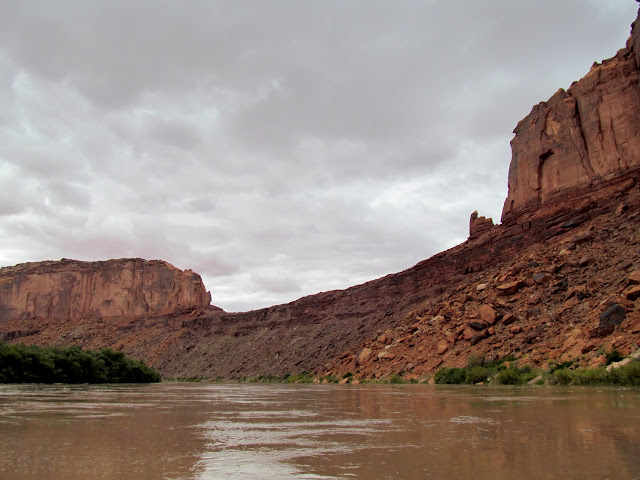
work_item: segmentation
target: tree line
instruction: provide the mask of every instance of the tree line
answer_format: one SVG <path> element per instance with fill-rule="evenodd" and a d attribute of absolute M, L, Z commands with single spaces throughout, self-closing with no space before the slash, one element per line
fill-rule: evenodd
<path fill-rule="evenodd" d="M 161 378 L 158 372 L 148 366 L 141 361 L 129 358 L 124 353 L 107 349 L 96 351 L 84 350 L 78 346 L 66 347 L 41 347 L 30 345 L 0 343 L 0 383 L 68 383 L 72 384 L 85 383 L 142 383 L 159 382 Z"/>

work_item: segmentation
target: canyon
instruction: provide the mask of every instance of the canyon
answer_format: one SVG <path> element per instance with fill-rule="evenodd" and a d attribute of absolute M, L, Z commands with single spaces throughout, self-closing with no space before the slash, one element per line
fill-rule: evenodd
<path fill-rule="evenodd" d="M 507 195 L 499 225 L 475 212 L 471 215 L 469 240 L 405 270 L 348 289 L 317 293 L 286 304 L 244 313 L 229 313 L 209 304 L 212 300 L 197 273 L 180 270 L 161 260 L 125 259 L 91 262 L 68 260 L 28 263 L 0 269 L 0 341 L 45 345 L 78 345 L 88 348 L 114 348 L 146 362 L 168 377 L 232 378 L 301 373 L 372 378 L 400 375 L 415 379 L 428 377 L 438 367 L 464 365 L 471 356 L 515 356 L 521 365 L 546 366 L 551 362 L 572 361 L 589 367 L 604 364 L 604 354 L 614 348 L 629 355 L 640 343 L 640 26 L 640 16 L 635 21 L 627 44 L 611 58 L 595 64 L 583 78 L 536 106 L 514 129 Z"/>

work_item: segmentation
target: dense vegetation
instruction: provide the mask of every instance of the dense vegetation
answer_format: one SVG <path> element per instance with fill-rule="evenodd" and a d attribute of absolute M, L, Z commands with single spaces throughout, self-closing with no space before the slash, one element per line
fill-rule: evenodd
<path fill-rule="evenodd" d="M 588 369 L 583 369 L 579 368 L 574 370 L 568 369 L 558 369 L 549 375 L 549 383 L 560 385 L 601 385 L 624 386 L 640 386 L 640 362 L 633 362 L 615 369 L 607 370 L 603 367 Z"/>
<path fill-rule="evenodd" d="M 436 383 L 441 384 L 474 384 L 491 381 L 492 384 L 514 385 L 523 384 L 535 378 L 538 374 L 528 366 L 520 368 L 515 363 L 513 358 L 508 357 L 487 362 L 483 358 L 477 357 L 471 357 L 466 367 L 462 368 L 443 368 L 437 371 L 434 378 Z"/>
<path fill-rule="evenodd" d="M 98 351 L 89 351 L 76 347 L 47 347 L 27 346 L 20 344 L 8 344 L 0 343 L 0 383 L 147 383 L 160 381 L 160 375 L 141 361 L 130 359 L 121 352 L 105 349 Z"/>

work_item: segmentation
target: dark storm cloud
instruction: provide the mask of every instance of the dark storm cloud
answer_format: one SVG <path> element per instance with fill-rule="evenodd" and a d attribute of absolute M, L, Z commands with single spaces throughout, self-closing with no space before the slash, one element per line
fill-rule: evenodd
<path fill-rule="evenodd" d="M 346 287 L 408 266 L 466 239 L 469 215 L 475 208 L 497 220 L 505 194 L 511 129 L 533 106 L 585 74 L 593 61 L 612 56 L 624 43 L 638 6 L 633 1 L 415 1 L 291 2 L 281 1 L 139 1 L 133 2 L 38 1 L 0 2 L 0 264 L 60 257 L 90 259 L 131 256 L 162 259 L 202 274 L 216 304 L 233 311 L 264 306 L 323 290 Z"/>

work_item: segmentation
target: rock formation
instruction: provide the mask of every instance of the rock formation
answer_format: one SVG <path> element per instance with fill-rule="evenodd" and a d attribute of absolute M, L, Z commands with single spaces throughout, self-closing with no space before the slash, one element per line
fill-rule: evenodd
<path fill-rule="evenodd" d="M 152 316 L 205 307 L 210 304 L 211 299 L 199 275 L 190 271 L 182 271 L 163 261 L 148 261 L 141 259 L 124 259 L 95 262 L 83 262 L 64 259 L 60 261 L 28 263 L 0 269 L 0 320 L 32 318 L 47 320 L 68 320 L 73 321 L 92 318 Z"/>
<path fill-rule="evenodd" d="M 549 362 L 571 360 L 590 367 L 604 363 L 604 352 L 616 347 L 623 355 L 635 351 L 640 343 L 640 61 L 640 16 L 624 49 L 591 69 L 584 78 L 537 106 L 515 129 L 508 193 L 500 225 L 472 213 L 469 240 L 403 271 L 340 291 L 323 292 L 286 304 L 244 313 L 228 313 L 211 306 L 199 276 L 157 261 L 127 260 L 88 263 L 69 261 L 19 265 L 0 269 L 0 339 L 17 342 L 119 349 L 150 364 L 169 377 L 234 377 L 296 373 L 308 370 L 348 378 L 377 378 L 399 373 L 411 379 L 427 375 L 440 366 L 463 366 L 471 355 L 500 356 L 513 355 L 521 365 L 543 366 Z"/>
<path fill-rule="evenodd" d="M 512 159 L 509 170 L 508 193 L 501 216 L 503 222 L 525 210 L 534 210 L 546 202 L 576 189 L 594 186 L 634 169 L 640 168 L 640 70 L 640 28 L 634 28 L 626 47 L 620 50 L 613 58 L 594 64 L 588 74 L 565 91 L 561 89 L 548 100 L 535 106 L 529 115 L 519 122 L 514 131 L 516 137 L 511 141 Z"/>
<path fill-rule="evenodd" d="M 486 217 L 482 216 L 478 216 L 478 212 L 474 211 L 470 218 L 470 225 L 469 229 L 470 237 L 468 238 L 475 238 L 488 231 L 494 226 L 492 218 L 487 219 Z"/>

